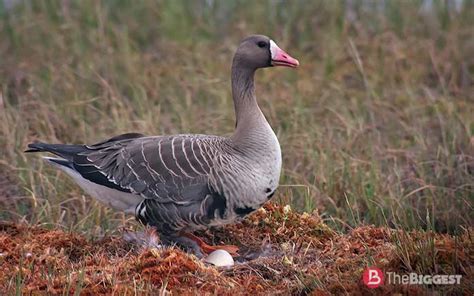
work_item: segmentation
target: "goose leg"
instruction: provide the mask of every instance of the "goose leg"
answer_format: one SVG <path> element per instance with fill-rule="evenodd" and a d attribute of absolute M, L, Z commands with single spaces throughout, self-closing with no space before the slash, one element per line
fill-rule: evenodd
<path fill-rule="evenodd" d="M 191 252 L 199 258 L 202 258 L 216 250 L 220 249 L 225 250 L 234 257 L 239 255 L 238 254 L 239 247 L 232 245 L 211 246 L 206 243 L 200 238 L 188 232 L 182 232 L 177 235 L 158 235 L 155 228 L 150 228 L 142 232 L 126 232 L 124 235 L 124 239 L 129 242 L 132 242 L 147 248 L 151 247 L 160 248 L 164 245 L 178 245 L 186 250 Z"/>
<path fill-rule="evenodd" d="M 191 252 L 199 258 L 203 258 L 205 254 L 204 254 L 202 249 L 198 243 L 194 240 L 188 237 L 180 235 L 178 236 L 165 236 L 161 235 L 161 241 L 166 244 L 171 245 L 177 245 L 185 249 L 186 250 Z"/>
<path fill-rule="evenodd" d="M 226 251 L 233 256 L 233 257 L 238 256 L 238 252 L 239 248 L 237 246 L 233 245 L 225 245 L 215 246 L 209 245 L 206 243 L 200 238 L 191 233 L 185 232 L 181 232 L 181 238 L 185 238 L 194 242 L 200 249 L 203 253 L 208 254 L 212 253 L 212 252 L 220 249 Z"/>

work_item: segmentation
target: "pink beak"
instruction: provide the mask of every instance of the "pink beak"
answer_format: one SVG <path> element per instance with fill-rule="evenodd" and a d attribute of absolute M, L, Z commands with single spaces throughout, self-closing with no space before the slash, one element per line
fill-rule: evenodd
<path fill-rule="evenodd" d="M 295 68 L 299 66 L 299 61 L 291 56 L 281 49 L 272 41 L 270 43 L 270 48 L 272 57 L 271 64 L 274 66 L 283 66 Z"/>

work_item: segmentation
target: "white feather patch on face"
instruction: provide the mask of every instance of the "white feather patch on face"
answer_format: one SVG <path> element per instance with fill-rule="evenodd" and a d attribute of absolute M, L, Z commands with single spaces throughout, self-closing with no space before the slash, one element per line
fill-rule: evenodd
<path fill-rule="evenodd" d="M 270 40 L 270 49 L 272 61 L 274 59 L 276 55 L 279 48 L 273 40 Z"/>

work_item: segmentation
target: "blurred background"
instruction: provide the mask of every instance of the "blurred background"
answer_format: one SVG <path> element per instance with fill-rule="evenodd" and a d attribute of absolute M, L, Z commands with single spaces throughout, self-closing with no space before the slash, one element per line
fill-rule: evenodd
<path fill-rule="evenodd" d="M 35 140 L 66 143 L 92 143 L 117 134 L 133 131 L 149 134 L 199 133 L 227 135 L 233 132 L 234 116 L 230 90 L 230 67 L 233 54 L 242 37 L 256 33 L 268 35 L 302 64 L 297 70 L 279 69 L 259 70 L 256 79 L 259 104 L 279 138 L 284 153 L 281 186 L 273 200 L 301 211 L 318 211 L 330 226 L 343 231 L 366 223 L 405 229 L 420 229 L 454 233 L 474 222 L 474 0 L 368 1 L 364 0 L 328 1 L 293 0 L 229 1 L 198 0 L 146 1 L 0 0 L 0 220 L 11 220 L 75 230 L 94 235 L 127 223 L 131 218 L 101 206 L 87 196 L 66 176 L 44 164 L 39 156 L 22 153 L 28 143 Z"/>

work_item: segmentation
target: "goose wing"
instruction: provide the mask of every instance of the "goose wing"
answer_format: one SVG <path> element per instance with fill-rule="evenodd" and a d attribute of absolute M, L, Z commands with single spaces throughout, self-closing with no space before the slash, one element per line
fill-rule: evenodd
<path fill-rule="evenodd" d="M 209 184 L 209 177 L 212 167 L 212 160 L 216 153 L 210 145 L 220 141 L 221 137 L 213 137 L 194 135 L 179 135 L 175 136 L 142 137 L 138 138 L 112 139 L 85 147 L 88 149 L 78 154 L 73 159 L 74 167 L 84 177 L 94 182 L 104 177 L 116 187 L 138 194 L 148 199 L 154 199 L 163 203 L 170 202 L 180 204 L 196 203 L 197 199 L 201 200 L 213 191 Z"/>
<path fill-rule="evenodd" d="M 194 228 L 206 225 L 219 216 L 223 218 L 227 208 L 227 199 L 215 190 L 211 184 L 211 179 L 218 174 L 214 166 L 215 158 L 222 154 L 222 148 L 226 143 L 222 137 L 199 135 L 184 135 L 147 137 L 140 134 L 124 134 L 93 145 L 67 145 L 63 144 L 31 143 L 27 152 L 38 152 L 45 151 L 53 153 L 63 158 L 50 160 L 76 171 L 84 178 L 96 184 L 102 185 L 113 189 L 142 196 L 144 200 L 136 206 L 136 217 L 144 223 L 153 225 L 166 232 L 175 232 L 187 227 Z"/>

